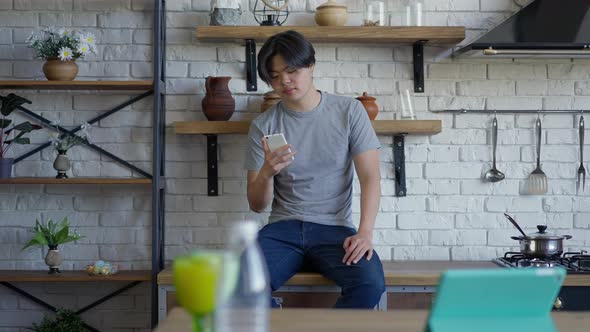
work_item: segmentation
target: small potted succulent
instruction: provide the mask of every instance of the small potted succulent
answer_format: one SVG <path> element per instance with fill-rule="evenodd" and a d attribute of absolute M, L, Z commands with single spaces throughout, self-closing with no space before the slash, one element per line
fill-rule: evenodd
<path fill-rule="evenodd" d="M 41 126 L 25 121 L 15 125 L 12 120 L 5 118 L 9 115 L 18 107 L 23 104 L 26 103 L 30 104 L 32 102 L 11 92 L 8 96 L 0 96 L 1 105 L 0 110 L 1 115 L 0 122 L 0 178 L 8 178 L 11 176 L 11 172 L 14 159 L 6 157 L 9 151 L 15 144 L 30 144 L 30 139 L 23 136 L 32 131 L 41 129 Z"/>
<path fill-rule="evenodd" d="M 36 57 L 47 60 L 43 66 L 43 72 L 48 80 L 65 81 L 69 81 L 74 80 L 78 73 L 78 66 L 74 61 L 96 51 L 96 45 L 94 36 L 90 33 L 83 33 L 73 30 L 68 30 L 64 28 L 56 28 L 50 27 L 41 29 L 41 31 L 33 32 L 27 40 L 29 47 L 34 49 Z"/>
<path fill-rule="evenodd" d="M 49 274 L 60 273 L 59 266 L 61 265 L 62 259 L 57 245 L 76 241 L 84 237 L 76 232 L 70 232 L 69 223 L 67 217 L 65 217 L 60 223 L 53 222 L 50 218 L 47 222 L 47 224 L 43 224 L 36 220 L 36 224 L 33 230 L 35 234 L 31 240 L 21 249 L 24 250 L 32 246 L 37 245 L 42 246 L 47 245 L 49 248 L 48 252 L 45 258 L 45 262 L 49 267 Z"/>

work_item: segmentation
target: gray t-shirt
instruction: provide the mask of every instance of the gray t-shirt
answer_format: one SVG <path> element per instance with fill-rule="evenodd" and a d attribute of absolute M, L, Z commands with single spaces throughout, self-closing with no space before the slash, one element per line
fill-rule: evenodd
<path fill-rule="evenodd" d="M 380 144 L 366 112 L 361 103 L 353 98 L 333 95 L 321 91 L 321 100 L 318 106 L 309 112 L 298 112 L 287 109 L 283 103 L 279 103 L 253 120 L 249 130 L 245 166 L 248 171 L 259 171 L 264 163 L 264 153 L 261 140 L 264 135 L 283 133 L 287 141 L 297 153 L 293 162 L 274 177 L 274 195 L 269 222 L 292 219 L 328 225 L 354 227 L 352 220 L 352 188 L 354 164 L 352 159 L 357 155 L 366 151 L 380 148 Z"/>

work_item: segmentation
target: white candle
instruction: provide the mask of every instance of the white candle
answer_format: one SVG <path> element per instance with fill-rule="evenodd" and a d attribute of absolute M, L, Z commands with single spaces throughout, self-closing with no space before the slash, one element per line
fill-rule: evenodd
<path fill-rule="evenodd" d="M 408 26 L 412 25 L 411 22 L 411 7 L 409 6 L 405 6 L 405 12 L 406 16 L 405 20 L 404 25 Z"/>
<path fill-rule="evenodd" d="M 421 2 L 417 2 L 415 6 L 416 14 L 416 25 L 418 26 L 422 26 L 422 4 Z"/>
<path fill-rule="evenodd" d="M 385 11 L 384 4 L 383 2 L 379 2 L 378 5 L 378 9 L 379 21 L 377 25 L 381 26 L 385 26 Z"/>

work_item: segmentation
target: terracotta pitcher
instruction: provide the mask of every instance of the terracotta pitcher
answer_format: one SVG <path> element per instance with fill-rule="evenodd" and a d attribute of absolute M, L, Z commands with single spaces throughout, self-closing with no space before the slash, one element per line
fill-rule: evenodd
<path fill-rule="evenodd" d="M 206 94 L 202 101 L 202 106 L 203 112 L 209 121 L 226 121 L 230 119 L 235 109 L 235 101 L 228 87 L 231 77 L 217 77 L 209 76 L 206 80 Z"/>
<path fill-rule="evenodd" d="M 360 101 L 366 110 L 371 121 L 375 119 L 377 115 L 379 110 L 377 105 L 375 102 L 376 98 L 372 97 L 367 94 L 367 92 L 363 92 L 362 96 L 355 98 Z"/>

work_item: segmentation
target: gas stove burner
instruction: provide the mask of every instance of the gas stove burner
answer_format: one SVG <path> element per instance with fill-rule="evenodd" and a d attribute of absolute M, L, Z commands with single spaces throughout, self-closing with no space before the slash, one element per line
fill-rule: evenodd
<path fill-rule="evenodd" d="M 507 252 L 501 257 L 492 260 L 493 262 L 500 266 L 511 268 L 546 268 L 561 267 L 566 269 L 567 273 L 572 274 L 590 274 L 590 255 L 586 255 L 586 251 L 583 250 L 578 252 L 567 252 L 560 256 L 540 258 L 528 256 L 518 252 Z"/>
<path fill-rule="evenodd" d="M 536 267 L 549 268 L 557 266 L 559 263 L 555 261 L 551 260 L 535 259 L 526 259 L 518 261 L 518 264 L 523 267 Z"/>

